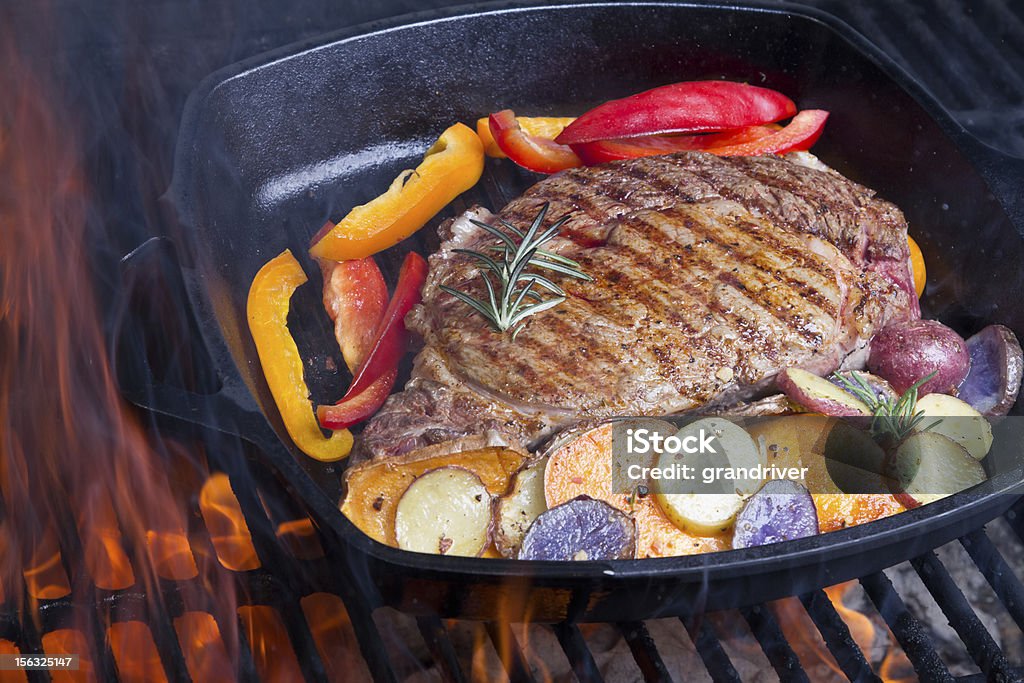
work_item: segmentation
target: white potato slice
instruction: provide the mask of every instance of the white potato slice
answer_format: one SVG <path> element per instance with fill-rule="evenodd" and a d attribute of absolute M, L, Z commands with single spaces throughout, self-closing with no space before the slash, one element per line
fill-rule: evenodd
<path fill-rule="evenodd" d="M 517 556 L 524 537 L 534 520 L 547 509 L 544 488 L 544 477 L 547 458 L 526 464 L 516 473 L 508 493 L 499 498 L 495 506 L 495 544 L 499 552 L 506 557 L 513 558 Z"/>
<path fill-rule="evenodd" d="M 731 526 L 744 505 L 746 498 L 735 494 L 690 493 L 684 494 L 664 494 L 658 493 L 657 499 L 663 510 L 673 523 L 685 530 L 698 535 L 711 535 L 723 532 Z"/>
<path fill-rule="evenodd" d="M 476 474 L 460 467 L 449 466 L 428 471 L 413 481 L 401 497 L 397 505 L 395 519 L 395 534 L 399 548 L 422 553 L 464 556 L 479 556 L 489 544 L 492 518 L 492 499 L 487 489 Z"/>
<path fill-rule="evenodd" d="M 658 504 L 671 521 L 680 528 L 697 535 L 710 535 L 720 533 L 731 526 L 747 498 L 755 493 L 763 483 L 763 478 L 758 475 L 737 477 L 727 476 L 723 469 L 731 468 L 734 475 L 737 468 L 749 470 L 763 464 L 760 450 L 745 430 L 726 419 L 717 417 L 697 420 L 686 425 L 678 431 L 676 444 L 698 445 L 712 435 L 713 454 L 671 451 L 666 439 L 666 449 L 658 457 L 656 467 L 662 472 L 679 471 L 678 466 L 691 467 L 689 482 L 666 478 L 654 478 L 653 483 Z M 709 471 L 711 483 L 706 483 Z"/>
<path fill-rule="evenodd" d="M 985 481 L 987 477 L 980 463 L 967 452 L 965 448 L 955 441 L 941 434 L 928 431 L 915 433 L 903 440 L 891 455 L 888 465 L 889 474 L 899 488 L 899 492 L 894 492 L 897 499 L 907 508 L 914 508 L 943 498 Z"/>
<path fill-rule="evenodd" d="M 992 446 L 993 438 L 991 426 L 984 416 L 967 403 L 950 395 L 933 393 L 920 398 L 917 403 L 917 410 L 926 416 L 918 425 L 918 429 L 922 430 L 932 425 L 927 431 L 943 435 L 962 445 L 971 456 L 978 460 L 985 458 Z"/>

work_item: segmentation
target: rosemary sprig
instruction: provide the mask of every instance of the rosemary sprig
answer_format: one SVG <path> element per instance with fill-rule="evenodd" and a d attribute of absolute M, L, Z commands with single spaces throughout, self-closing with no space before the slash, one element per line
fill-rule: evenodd
<path fill-rule="evenodd" d="M 867 405 L 872 414 L 871 432 L 876 438 L 891 439 L 895 444 L 901 441 L 914 431 L 925 418 L 924 413 L 917 410 L 918 391 L 920 387 L 934 377 L 936 372 L 929 373 L 913 384 L 898 398 L 878 395 L 859 372 L 851 372 L 852 382 L 837 372 L 832 376 L 852 394 Z M 927 431 L 941 421 L 937 420 L 919 431 Z"/>
<path fill-rule="evenodd" d="M 479 266 L 479 272 L 487 293 L 487 298 L 478 298 L 442 284 L 440 289 L 462 301 L 482 316 L 499 332 L 511 331 L 514 340 L 527 317 L 555 307 L 567 299 L 564 290 L 554 282 L 536 271 L 542 270 L 589 282 L 591 277 L 582 272 L 576 261 L 540 248 L 558 234 L 567 218 L 562 218 L 542 232 L 540 232 L 550 204 L 545 203 L 530 226 L 525 232 L 505 220 L 499 220 L 500 227 L 472 219 L 473 224 L 499 239 L 499 244 L 489 246 L 483 251 L 456 249 L 452 250 L 475 259 Z"/>

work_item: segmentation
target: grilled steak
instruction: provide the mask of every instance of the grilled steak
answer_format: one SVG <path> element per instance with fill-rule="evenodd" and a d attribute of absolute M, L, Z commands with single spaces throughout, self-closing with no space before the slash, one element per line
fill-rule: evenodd
<path fill-rule="evenodd" d="M 560 236 L 545 247 L 576 260 L 593 281 L 561 280 L 569 298 L 554 309 L 530 317 L 514 342 L 438 286 L 444 284 L 480 295 L 481 284 L 472 262 L 453 248 L 484 248 L 496 240 L 468 220 L 494 218 L 478 208 L 441 227 L 442 248 L 432 256 L 423 302 L 410 313 L 406 324 L 424 339 L 411 380 L 403 391 L 392 396 L 363 432 L 362 455 L 394 454 L 468 435 L 489 435 L 492 441 L 531 446 L 555 430 L 583 419 L 627 414 L 660 415 L 721 408 L 767 394 L 779 369 L 798 366 L 819 374 L 862 365 L 867 341 L 888 322 L 919 316 L 909 269 L 905 222 L 900 210 L 806 155 L 801 158 L 723 158 L 700 153 L 682 153 L 569 170 L 540 181 L 499 213 L 497 217 L 526 228 L 546 202 L 550 219 L 569 217 Z"/>

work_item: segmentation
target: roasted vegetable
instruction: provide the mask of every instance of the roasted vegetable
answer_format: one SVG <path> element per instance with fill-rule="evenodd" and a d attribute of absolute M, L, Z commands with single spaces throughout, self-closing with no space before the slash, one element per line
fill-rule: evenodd
<path fill-rule="evenodd" d="M 926 285 L 927 275 L 924 259 L 920 248 L 914 239 L 908 235 L 907 239 L 910 256 L 911 272 L 913 277 L 915 292 L 919 298 L 922 296 Z"/>
<path fill-rule="evenodd" d="M 583 165 L 582 162 L 571 148 L 545 137 L 531 135 L 525 132 L 511 110 L 505 110 L 489 115 L 489 130 L 496 144 L 505 155 L 520 166 L 539 173 L 551 173 Z"/>
<path fill-rule="evenodd" d="M 503 556 L 511 558 L 516 556 L 526 533 L 533 521 L 547 509 L 544 493 L 544 473 L 547 459 L 541 459 L 526 464 L 517 472 L 507 493 L 497 500 L 495 507 L 495 529 L 494 538 L 497 549 Z"/>
<path fill-rule="evenodd" d="M 403 262 L 394 294 L 376 329 L 373 343 L 344 397 L 334 405 L 320 405 L 317 410 L 317 416 L 322 427 L 330 429 L 343 429 L 365 420 L 378 410 L 389 395 L 397 376 L 398 365 L 407 348 L 407 333 L 404 322 L 405 316 L 421 299 L 421 290 L 427 274 L 426 260 L 414 252 L 409 252 Z"/>
<path fill-rule="evenodd" d="M 657 502 L 668 517 L 678 526 L 694 534 L 709 535 L 726 531 L 742 508 L 745 500 L 762 486 L 762 479 L 747 478 L 735 481 L 718 478 L 712 483 L 705 483 L 702 472 L 709 467 L 751 468 L 763 464 L 757 446 L 745 430 L 724 418 L 705 418 L 689 423 L 678 431 L 678 439 L 694 437 L 697 444 L 706 435 L 714 435 L 709 449 L 713 454 L 665 452 L 659 456 L 656 466 L 663 471 L 670 471 L 675 464 L 692 466 L 698 479 L 690 492 L 681 493 L 681 481 L 659 478 L 654 481 Z"/>
<path fill-rule="evenodd" d="M 345 362 L 351 373 L 357 373 L 373 346 L 378 326 L 384 316 L 388 303 L 388 290 L 381 271 L 373 259 L 367 258 L 329 264 L 324 268 L 324 285 L 323 300 L 325 309 L 335 325 L 335 334 Z"/>
<path fill-rule="evenodd" d="M 323 461 L 332 461 L 347 457 L 353 444 L 352 435 L 346 430 L 337 431 L 329 438 L 325 438 L 316 421 L 303 375 L 303 361 L 287 326 L 287 317 L 292 293 L 307 280 L 304 271 L 288 249 L 262 267 L 254 279 L 249 291 L 247 302 L 247 320 L 260 360 L 264 375 L 287 431 L 298 448 L 311 457 Z"/>
<path fill-rule="evenodd" d="M 459 447 L 458 442 L 427 448 L 400 456 L 363 462 L 349 469 L 346 474 L 346 494 L 340 509 L 356 526 L 373 539 L 391 545 L 396 545 L 395 530 L 395 511 L 399 499 L 414 480 L 428 471 L 444 467 L 455 466 L 471 471 L 480 478 L 490 495 L 495 496 L 505 493 L 514 474 L 523 464 L 527 455 L 510 449 L 497 447 L 473 448 L 459 452 L 451 449 Z"/>
<path fill-rule="evenodd" d="M 1015 334 L 1007 327 L 1000 325 L 990 325 L 966 341 L 970 356 L 970 371 L 958 388 L 958 397 L 985 415 L 1004 415 L 1008 413 L 1016 401 L 1024 373 L 1024 354 Z"/>
<path fill-rule="evenodd" d="M 810 149 L 822 134 L 829 112 L 821 110 L 806 110 L 800 112 L 781 130 L 757 140 L 708 148 L 706 152 L 720 156 L 744 156 L 781 155 L 797 151 L 805 151 Z"/>
<path fill-rule="evenodd" d="M 932 502 L 966 489 L 985 481 L 987 475 L 978 460 L 974 458 L 958 443 L 941 434 L 930 432 L 920 432 L 907 437 L 890 455 L 887 464 L 888 473 L 894 482 L 896 498 L 909 509 Z"/>
<path fill-rule="evenodd" d="M 839 420 L 819 415 L 804 414 L 769 419 L 750 426 L 749 432 L 755 441 L 764 441 L 769 464 L 779 468 L 808 467 L 808 472 L 802 483 L 811 491 L 817 512 L 820 532 L 826 532 L 868 522 L 903 511 L 904 507 L 888 490 L 887 481 L 879 477 L 876 483 L 864 482 L 865 470 L 843 472 L 848 476 L 857 475 L 858 481 L 865 488 L 870 485 L 877 493 L 846 494 L 832 478 L 829 466 L 853 456 L 839 454 L 834 449 L 854 444 L 858 438 L 845 431 L 854 428 Z M 843 430 L 836 435 L 832 435 L 835 429 Z"/>
<path fill-rule="evenodd" d="M 634 137 L 665 133 L 688 133 L 730 130 L 777 121 L 795 115 L 796 107 L 792 100 L 774 90 L 729 81 L 693 81 L 666 85 L 620 99 L 606 102 L 588 111 L 571 124 L 556 138 L 556 142 L 566 145 L 602 140 Z"/>
<path fill-rule="evenodd" d="M 518 557 L 524 560 L 572 560 L 576 561 L 628 559 L 634 557 L 636 549 L 636 530 L 633 520 L 619 510 L 602 501 L 580 496 L 544 512 L 534 521 L 522 542 Z"/>
<path fill-rule="evenodd" d="M 888 380 L 897 391 L 903 392 L 920 379 L 934 372 L 933 377 L 925 382 L 918 391 L 921 395 L 932 393 L 952 393 L 964 379 L 970 367 L 970 357 L 966 343 L 956 332 L 937 321 L 922 319 L 888 325 L 872 339 L 867 365 L 870 371 Z"/>
<path fill-rule="evenodd" d="M 708 134 L 690 135 L 654 135 L 623 139 L 601 140 L 573 145 L 572 148 L 587 166 L 618 160 L 688 151 L 708 151 L 712 148 L 728 146 L 755 141 L 773 134 L 782 128 L 774 124 L 750 126 L 739 129 Z"/>
<path fill-rule="evenodd" d="M 336 225 L 327 225 L 313 237 L 310 252 L 314 257 L 338 261 L 364 258 L 394 245 L 416 232 L 456 197 L 476 184 L 482 174 L 484 162 L 483 146 L 478 135 L 460 122 L 448 128 L 428 151 L 416 169 L 402 172 L 385 193 L 365 204 L 355 207 Z"/>
<path fill-rule="evenodd" d="M 733 537 L 733 548 L 743 548 L 765 545 L 818 534 L 818 521 L 816 509 L 812 497 L 803 485 L 789 480 L 771 480 L 747 501 L 736 519 Z"/>
<path fill-rule="evenodd" d="M 723 550 L 729 548 L 729 537 L 724 534 L 701 536 L 686 532 L 671 522 L 655 501 L 650 491 L 636 490 L 626 493 L 613 493 L 612 476 L 612 423 L 608 422 L 595 426 L 585 427 L 560 437 L 552 450 L 545 471 L 545 495 L 547 506 L 551 508 L 582 495 L 602 500 L 631 516 L 637 524 L 637 557 L 661 557 L 696 554 Z"/>
<path fill-rule="evenodd" d="M 552 140 L 560 134 L 564 128 L 576 119 L 572 117 L 526 117 L 518 116 L 514 118 L 524 133 L 530 137 Z M 489 117 L 481 117 L 476 124 L 476 131 L 483 144 L 485 155 L 496 158 L 507 158 L 506 154 L 502 152 L 490 131 Z"/>
<path fill-rule="evenodd" d="M 842 387 L 828 380 L 798 368 L 788 368 L 776 375 L 776 384 L 790 399 L 809 410 L 834 417 L 865 416 L 872 414 L 869 407 Z"/>
<path fill-rule="evenodd" d="M 460 467 L 448 466 L 429 471 L 416 478 L 401 496 L 395 511 L 395 536 L 398 547 L 407 550 L 424 553 L 461 556 L 479 556 L 489 544 L 492 519 L 491 496 L 478 475 Z"/>
<path fill-rule="evenodd" d="M 835 373 L 827 379 L 845 392 L 851 383 L 861 387 L 866 386 L 877 401 L 885 401 L 894 402 L 900 397 L 889 382 L 878 376 L 864 371 L 845 371 Z"/>
<path fill-rule="evenodd" d="M 968 404 L 961 400 L 944 394 L 928 394 L 917 401 L 917 409 L 924 414 L 925 419 L 919 423 L 917 430 L 925 430 L 943 435 L 959 444 L 975 459 L 980 460 L 986 456 L 991 448 L 993 440 L 991 424 L 981 414 Z"/>

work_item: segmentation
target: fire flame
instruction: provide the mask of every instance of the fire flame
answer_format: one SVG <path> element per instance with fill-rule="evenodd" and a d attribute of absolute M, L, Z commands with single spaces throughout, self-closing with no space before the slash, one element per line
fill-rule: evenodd
<path fill-rule="evenodd" d="M 237 624 L 233 578 L 217 561 L 195 550 L 189 536 L 189 493 L 168 475 L 186 470 L 202 480 L 207 467 L 200 457 L 146 432 L 134 411 L 121 399 L 109 361 L 104 318 L 96 293 L 100 282 L 93 246 L 104 238 L 90 187 L 89 160 L 70 107 L 44 69 L 18 54 L 14 40 L 0 39 L 0 226 L 0 444 L 0 598 L 39 628 L 40 602 L 68 597 L 80 601 L 71 591 L 90 584 L 107 591 L 133 587 L 144 594 L 154 612 L 163 609 L 160 579 L 195 579 L 182 587 L 181 601 L 202 616 L 178 619 L 186 660 L 199 671 L 227 671 L 235 665 L 223 643 L 236 650 L 237 633 L 216 633 L 209 620 L 232 627 Z M 103 625 L 121 680 L 167 680 L 152 634 L 143 622 L 122 621 Z M 46 653 L 75 653 L 83 658 L 80 672 L 54 672 L 54 680 L 84 680 L 92 660 L 90 623 L 84 619 L 72 628 L 42 634 Z"/>

